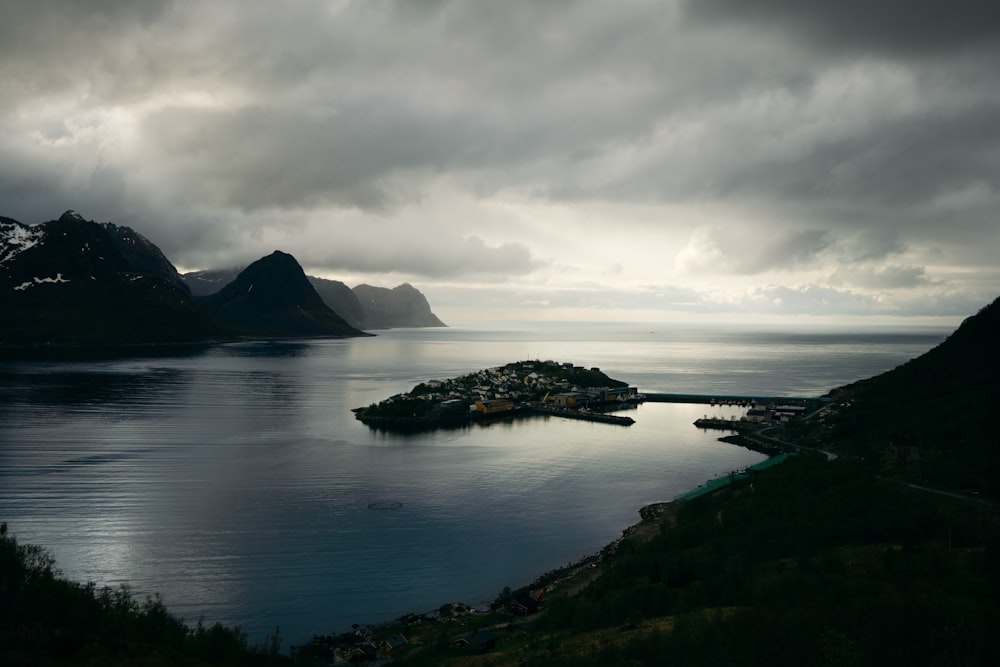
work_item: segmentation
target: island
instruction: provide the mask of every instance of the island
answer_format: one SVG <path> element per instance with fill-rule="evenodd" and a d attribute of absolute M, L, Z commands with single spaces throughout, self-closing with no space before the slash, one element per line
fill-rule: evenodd
<path fill-rule="evenodd" d="M 530 360 L 514 362 L 446 380 L 432 380 L 418 384 L 408 392 L 353 410 L 356 418 L 373 428 L 408 431 L 460 426 L 541 414 L 630 426 L 635 421 L 630 417 L 608 413 L 636 405 L 643 398 L 636 388 L 625 382 L 608 377 L 598 367 L 590 368 L 563 362 Z"/>

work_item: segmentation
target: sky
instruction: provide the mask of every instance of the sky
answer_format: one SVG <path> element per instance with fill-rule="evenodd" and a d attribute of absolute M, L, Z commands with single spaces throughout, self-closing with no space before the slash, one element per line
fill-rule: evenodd
<path fill-rule="evenodd" d="M 469 2 L 441 0 L 35 0 L 0 3 L 0 214 L 33 225 L 74 209 L 88 219 L 130 226 L 157 244 L 181 271 L 242 266 L 277 249 L 293 254 L 309 274 L 359 284 L 416 286 L 443 320 L 765 321 L 847 323 L 957 323 L 1000 296 L 1000 3 L 989 0 L 838 0 L 580 0 Z"/>

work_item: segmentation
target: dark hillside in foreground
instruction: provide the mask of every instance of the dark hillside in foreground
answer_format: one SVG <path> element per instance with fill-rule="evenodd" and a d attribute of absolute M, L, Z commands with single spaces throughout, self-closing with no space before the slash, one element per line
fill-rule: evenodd
<path fill-rule="evenodd" d="M 995 664 L 1000 656 L 1000 609 L 996 602 L 1000 584 L 1000 524 L 990 511 L 872 477 L 858 462 L 802 455 L 721 492 L 681 504 L 674 524 L 646 543 L 625 540 L 606 564 L 603 576 L 575 597 L 553 600 L 532 633 L 538 646 L 550 646 L 544 665 L 902 665 Z"/>
<path fill-rule="evenodd" d="M 168 612 L 158 598 L 149 598 L 143 603 L 136 602 L 125 587 L 115 590 L 70 582 L 58 576 L 53 557 L 39 546 L 19 544 L 7 530 L 7 524 L 0 522 L 0 663 L 6 667 L 33 667 L 39 665 L 269 665 L 290 664 L 290 660 L 277 654 L 281 641 L 276 637 L 269 643 L 257 647 L 249 646 L 245 635 L 237 628 L 228 628 L 219 624 L 188 626 Z"/>
<path fill-rule="evenodd" d="M 835 423 L 836 444 L 847 452 L 873 460 L 887 474 L 899 474 L 914 481 L 923 481 L 958 490 L 977 489 L 995 498 L 1000 496 L 1000 333 L 1000 303 L 998 299 L 964 322 L 951 336 L 929 352 L 891 371 L 837 390 L 830 395 L 849 403 Z"/>

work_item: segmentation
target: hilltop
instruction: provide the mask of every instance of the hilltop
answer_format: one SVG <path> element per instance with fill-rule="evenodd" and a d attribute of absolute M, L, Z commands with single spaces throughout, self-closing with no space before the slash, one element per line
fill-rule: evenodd
<path fill-rule="evenodd" d="M 907 479 L 959 489 L 976 489 L 995 498 L 1000 496 L 1000 442 L 997 438 L 997 417 L 1000 409 L 1000 298 L 969 318 L 941 344 L 923 355 L 884 374 L 837 389 L 829 394 L 845 407 L 831 422 L 833 446 L 855 457 L 876 460 L 882 470 Z"/>

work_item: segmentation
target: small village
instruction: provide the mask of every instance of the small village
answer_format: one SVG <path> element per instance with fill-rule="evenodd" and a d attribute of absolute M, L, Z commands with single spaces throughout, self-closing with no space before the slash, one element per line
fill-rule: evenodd
<path fill-rule="evenodd" d="M 607 376 L 598 369 L 548 360 L 515 362 L 447 380 L 432 380 L 418 385 L 409 392 L 395 395 L 377 404 L 354 410 L 356 418 L 371 426 L 408 428 L 441 426 L 508 417 L 547 414 L 624 425 L 635 422 L 629 417 L 607 414 L 609 410 L 628 407 L 644 399 L 636 388 Z"/>

